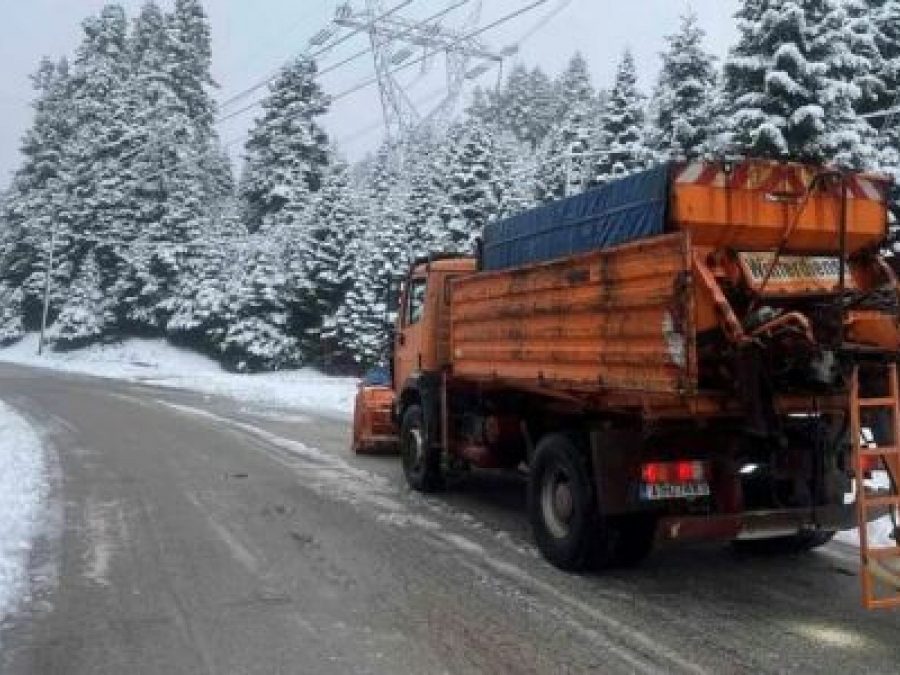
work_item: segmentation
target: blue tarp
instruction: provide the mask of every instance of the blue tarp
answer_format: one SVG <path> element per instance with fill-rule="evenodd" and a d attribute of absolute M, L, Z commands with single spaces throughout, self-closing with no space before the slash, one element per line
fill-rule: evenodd
<path fill-rule="evenodd" d="M 604 248 L 664 233 L 669 190 L 669 166 L 662 165 L 653 169 L 629 176 L 593 190 L 499 221 L 489 223 L 484 229 L 481 262 L 483 270 L 502 270 Z"/>

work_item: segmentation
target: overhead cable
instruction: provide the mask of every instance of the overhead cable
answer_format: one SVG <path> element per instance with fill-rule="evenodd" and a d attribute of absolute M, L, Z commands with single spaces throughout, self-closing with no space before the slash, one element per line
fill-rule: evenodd
<path fill-rule="evenodd" d="M 451 43 L 440 48 L 428 51 L 419 58 L 407 62 L 388 71 L 390 75 L 407 69 L 424 61 L 438 53 L 484 33 L 521 16 L 541 5 L 546 4 L 550 0 L 535 0 L 524 7 L 508 14 L 480 28 L 470 32 L 458 38 Z M 372 77 L 331 97 L 332 102 L 339 100 L 379 82 L 377 77 Z"/>
<path fill-rule="evenodd" d="M 243 99 L 271 83 L 291 61 L 289 60 L 273 71 L 263 79 L 251 86 L 231 96 L 220 104 L 220 108 L 226 108 Z M 323 47 L 311 52 L 305 51 L 300 53 L 311 58 L 315 58 L 337 47 L 363 32 L 364 28 L 357 28 Z M 382 19 L 390 16 L 411 4 L 417 0 L 405 0 L 380 15 L 377 19 Z M 230 119 L 230 116 L 225 118 Z"/>

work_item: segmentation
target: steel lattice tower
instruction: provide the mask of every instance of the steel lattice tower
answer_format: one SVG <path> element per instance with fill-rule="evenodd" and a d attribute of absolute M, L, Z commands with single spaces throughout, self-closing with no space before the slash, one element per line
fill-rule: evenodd
<path fill-rule="evenodd" d="M 365 0 L 365 9 L 357 11 L 348 4 L 339 6 L 334 20 L 337 25 L 367 32 L 370 39 L 388 141 L 396 142 L 409 137 L 425 122 L 437 125 L 446 122 L 458 104 L 468 72 L 468 65 L 473 58 L 491 61 L 502 61 L 502 55 L 492 52 L 479 41 L 469 35 L 480 19 L 483 0 L 472 0 L 467 4 L 473 5 L 461 24 L 451 28 L 436 21 L 407 19 L 385 9 L 382 0 Z M 420 51 L 421 75 L 426 74 L 433 66 L 436 56 L 443 54 L 446 64 L 446 93 L 437 107 L 423 114 L 414 104 L 395 72 Z"/>

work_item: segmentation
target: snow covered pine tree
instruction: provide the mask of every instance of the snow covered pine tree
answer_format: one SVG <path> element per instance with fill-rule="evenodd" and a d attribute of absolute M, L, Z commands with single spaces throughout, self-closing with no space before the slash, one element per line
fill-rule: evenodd
<path fill-rule="evenodd" d="M 73 63 L 67 103 L 73 131 L 64 151 L 65 183 L 59 185 L 60 197 L 66 195 L 68 216 L 55 223 L 57 239 L 51 308 L 51 322 L 58 316 L 50 335 L 59 337 L 60 346 L 80 344 L 85 341 L 98 339 L 114 328 L 114 316 L 109 312 L 94 313 L 97 308 L 97 293 L 106 294 L 108 281 L 120 272 L 116 256 L 95 256 L 95 249 L 123 237 L 122 225 L 133 221 L 135 213 L 129 198 L 130 159 L 138 146 L 132 109 L 128 93 L 129 66 L 126 16 L 119 5 L 107 5 L 97 17 L 86 20 L 83 25 L 85 35 Z M 82 292 L 68 294 L 69 287 Z M 101 259 L 108 267 L 98 268 Z"/>
<path fill-rule="evenodd" d="M 646 114 L 644 105 L 646 97 L 638 90 L 635 61 L 630 50 L 626 51 L 618 67 L 614 84 L 609 93 L 601 115 L 600 148 L 606 152 L 595 160 L 592 179 L 594 183 L 602 183 L 612 178 L 623 176 L 646 167 L 652 158 L 651 152 L 646 143 L 647 130 L 645 124 Z"/>
<path fill-rule="evenodd" d="M 593 176 L 592 167 L 596 160 L 600 142 L 601 106 L 592 82 L 586 62 L 580 53 L 576 53 L 554 85 L 556 112 L 553 125 L 538 153 L 538 166 L 536 172 L 536 197 L 541 201 L 550 201 L 581 192 L 592 183 Z"/>
<path fill-rule="evenodd" d="M 696 156 L 711 137 L 714 118 L 712 106 L 715 96 L 717 81 L 714 56 L 703 49 L 705 34 L 699 25 L 697 15 L 691 11 L 682 16 L 679 31 L 666 37 L 667 49 L 662 55 L 662 67 L 650 105 L 651 128 L 649 141 L 658 161 Z"/>
<path fill-rule="evenodd" d="M 352 245 L 352 282 L 335 317 L 335 334 L 340 347 L 347 352 L 363 367 L 384 363 L 389 346 L 388 341 L 393 320 L 391 297 L 415 252 L 408 238 L 408 231 L 403 214 L 403 200 L 400 193 L 400 177 L 396 164 L 396 158 L 388 145 L 383 144 L 374 160 L 368 180 L 367 194 L 357 196 L 360 203 L 359 224 L 360 239 Z"/>
<path fill-rule="evenodd" d="M 302 56 L 284 68 L 270 86 L 269 95 L 262 101 L 263 115 L 256 121 L 246 145 L 246 160 L 239 188 L 243 220 L 259 248 L 246 280 L 249 286 L 240 295 L 253 308 L 269 307 L 258 321 L 242 317 L 240 331 L 228 330 L 222 348 L 224 353 L 247 352 L 245 364 L 258 368 L 268 361 L 270 367 L 278 367 L 302 361 L 299 336 L 318 328 L 321 320 L 316 316 L 319 300 L 310 290 L 310 282 L 306 275 L 312 268 L 311 257 L 315 255 L 315 236 L 312 232 L 316 201 L 315 196 L 322 188 L 328 166 L 331 161 L 327 135 L 316 120 L 328 111 L 328 100 L 315 78 L 317 69 L 314 60 Z M 259 330 L 258 345 L 254 345 L 253 330 Z M 284 348 L 275 355 L 273 350 L 280 341 Z M 279 287 L 277 303 L 272 286 Z"/>
<path fill-rule="evenodd" d="M 69 63 L 63 58 L 56 64 L 45 58 L 32 79 L 37 96 L 33 124 L 24 137 L 20 151 L 24 161 L 15 174 L 12 185 L 2 204 L 3 231 L 0 235 L 0 267 L 3 271 L 0 292 L 7 298 L 0 316 L 0 335 L 5 343 L 22 338 L 25 329 L 34 329 L 39 325 L 42 305 L 42 295 L 50 234 L 55 226 L 60 233 L 65 232 L 68 204 L 66 152 L 73 130 L 67 104 L 70 91 Z"/>
<path fill-rule="evenodd" d="M 794 0 L 745 0 L 737 16 L 741 37 L 725 63 L 726 93 L 732 103 L 726 148 L 757 156 L 778 157 L 786 156 L 811 161 L 837 161 L 846 166 L 863 167 L 871 165 L 874 155 L 872 128 L 854 112 L 853 103 L 861 94 L 850 77 L 837 66 L 848 54 L 852 43 L 851 28 L 840 4 L 832 0 L 808 0 L 800 4 Z"/>

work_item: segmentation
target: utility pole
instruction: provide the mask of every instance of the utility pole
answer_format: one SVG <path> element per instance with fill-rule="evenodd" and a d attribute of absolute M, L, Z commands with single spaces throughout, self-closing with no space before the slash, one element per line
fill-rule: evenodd
<path fill-rule="evenodd" d="M 51 235 L 46 267 L 45 274 L 44 296 L 40 334 L 37 354 L 42 356 L 49 306 L 49 294 L 54 261 L 54 254 L 56 242 L 56 222 L 54 218 L 51 230 Z"/>

